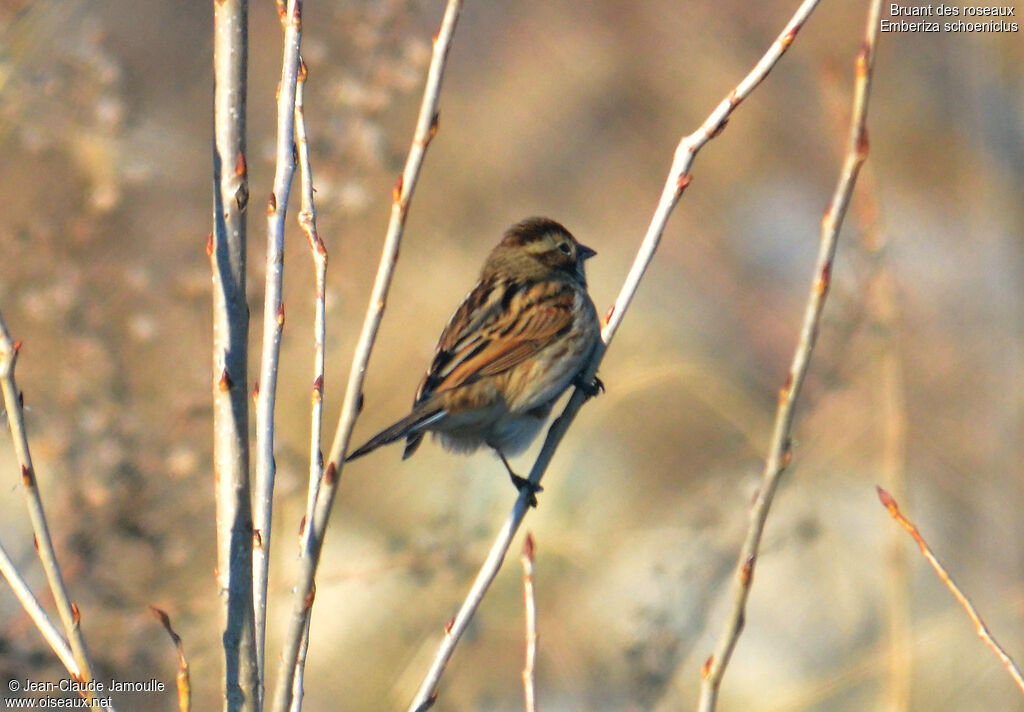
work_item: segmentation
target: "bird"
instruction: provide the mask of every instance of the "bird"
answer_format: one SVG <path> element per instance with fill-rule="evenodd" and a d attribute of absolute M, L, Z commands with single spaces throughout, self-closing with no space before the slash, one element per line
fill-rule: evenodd
<path fill-rule="evenodd" d="M 346 463 L 385 445 L 405 438 L 404 460 L 414 454 L 429 431 L 446 450 L 467 454 L 485 446 L 497 453 L 517 490 L 529 490 L 529 503 L 534 507 L 539 486 L 516 474 L 507 459 L 525 450 L 541 430 L 555 402 L 570 385 L 579 386 L 589 398 L 605 389 L 597 377 L 586 383 L 583 379 L 600 340 L 600 323 L 587 287 L 584 265 L 597 251 L 578 242 L 564 226 L 548 217 L 530 217 L 511 226 L 486 259 L 479 278 L 443 329 L 430 365 L 417 390 L 410 413 L 378 433 L 346 457 Z"/>

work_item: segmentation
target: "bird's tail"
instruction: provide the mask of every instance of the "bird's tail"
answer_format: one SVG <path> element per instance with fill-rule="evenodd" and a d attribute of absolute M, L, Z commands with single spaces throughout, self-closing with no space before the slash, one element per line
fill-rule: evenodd
<path fill-rule="evenodd" d="M 405 437 L 415 438 L 417 445 L 422 436 L 422 430 L 446 416 L 447 412 L 440 408 L 435 408 L 424 411 L 417 410 L 380 432 L 363 445 L 347 455 L 346 462 L 356 459 L 382 446 L 396 441 Z M 406 457 L 412 452 L 407 452 Z"/>

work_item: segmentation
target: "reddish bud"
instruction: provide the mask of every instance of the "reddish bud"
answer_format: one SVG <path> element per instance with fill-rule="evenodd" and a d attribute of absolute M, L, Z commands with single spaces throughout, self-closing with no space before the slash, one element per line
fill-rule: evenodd
<path fill-rule="evenodd" d="M 782 468 L 788 467 L 792 460 L 792 456 L 791 441 L 787 439 L 780 460 L 780 464 Z"/>
<path fill-rule="evenodd" d="M 285 319 L 285 310 L 284 303 L 282 302 L 278 304 L 277 317 L 277 322 L 279 326 L 283 326 Z"/>
<path fill-rule="evenodd" d="M 452 631 L 454 624 L 455 620 L 456 619 L 452 618 L 446 623 L 444 628 L 446 635 L 450 635 Z"/>
<path fill-rule="evenodd" d="M 23 485 L 30 488 L 35 486 L 35 477 L 32 468 L 22 465 L 21 470 Z"/>
<path fill-rule="evenodd" d="M 605 314 L 604 320 L 604 324 L 608 324 L 614 314 L 615 310 L 615 304 L 613 303 L 607 310 Z"/>
<path fill-rule="evenodd" d="M 211 231 L 207 236 L 205 249 L 208 257 L 212 257 L 214 249 L 214 237 Z"/>
<path fill-rule="evenodd" d="M 335 465 L 332 461 L 328 466 L 326 470 L 324 475 L 324 479 L 328 486 L 334 486 L 337 480 L 337 470 Z"/>
<path fill-rule="evenodd" d="M 277 206 L 276 195 L 272 192 L 268 200 L 267 207 L 267 214 L 272 215 L 276 212 Z"/>
<path fill-rule="evenodd" d="M 876 486 L 877 495 L 880 501 L 886 508 L 892 516 L 896 517 L 899 513 L 899 508 L 895 499 L 885 490 L 881 486 Z"/>
<path fill-rule="evenodd" d="M 304 600 L 304 607 L 307 609 L 311 608 L 315 599 L 316 591 L 316 586 L 315 581 L 311 586 Z"/>
<path fill-rule="evenodd" d="M 254 529 L 252 537 L 253 543 L 254 548 L 259 549 L 263 548 L 263 542 L 261 533 L 261 529 Z"/>
<path fill-rule="evenodd" d="M 863 160 L 867 157 L 869 150 L 868 130 L 865 126 L 858 137 L 857 150 L 858 157 Z"/>
<path fill-rule="evenodd" d="M 535 554 L 535 542 L 531 532 L 528 532 L 524 541 L 523 551 L 523 555 L 531 564 L 534 560 Z"/>
<path fill-rule="evenodd" d="M 401 201 L 404 182 L 404 175 L 399 175 L 393 190 L 393 201 L 397 202 Z"/>
<path fill-rule="evenodd" d="M 801 25 L 797 24 L 782 38 L 781 43 L 782 50 L 785 51 L 793 41 L 801 27 Z"/>
<path fill-rule="evenodd" d="M 77 626 L 80 624 L 81 616 L 80 611 L 77 605 L 72 602 L 71 607 L 73 616 L 72 616 L 74 624 Z"/>
<path fill-rule="evenodd" d="M 749 587 L 752 577 L 755 561 L 755 557 L 751 556 L 744 561 L 740 571 L 740 578 L 741 584 L 745 587 Z"/>
<path fill-rule="evenodd" d="M 858 53 L 855 64 L 856 80 L 862 80 L 866 78 L 868 71 L 868 58 L 870 50 L 869 44 L 865 41 L 862 45 L 861 51 Z"/>
<path fill-rule="evenodd" d="M 13 348 L 14 354 L 17 354 L 20 350 L 22 346 L 22 340 L 16 340 L 13 345 Z"/>
<path fill-rule="evenodd" d="M 234 385 L 230 377 L 229 373 L 225 367 L 222 371 L 221 377 L 218 382 L 218 386 L 219 390 L 223 392 L 227 392 Z"/>
<path fill-rule="evenodd" d="M 676 186 L 677 184 L 677 192 L 680 193 L 684 191 L 688 187 L 691 182 L 692 178 L 690 174 L 683 174 L 678 176 Z"/>
<path fill-rule="evenodd" d="M 714 660 L 714 655 L 709 655 L 702 666 L 701 671 L 701 678 L 706 680 L 710 674 L 711 670 Z"/>
<path fill-rule="evenodd" d="M 247 165 L 245 156 L 243 152 L 239 152 L 236 158 L 235 173 L 237 177 L 245 177 L 247 174 Z"/>
<path fill-rule="evenodd" d="M 823 266 L 819 275 L 819 277 L 815 284 L 815 291 L 819 297 L 824 295 L 828 292 L 830 284 L 832 264 L 832 261 L 827 261 Z"/>

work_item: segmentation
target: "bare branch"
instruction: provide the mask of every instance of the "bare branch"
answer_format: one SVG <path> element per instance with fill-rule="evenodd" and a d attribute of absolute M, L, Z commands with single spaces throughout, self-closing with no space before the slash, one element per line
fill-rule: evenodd
<path fill-rule="evenodd" d="M 295 119 L 296 89 L 300 60 L 302 2 L 298 0 L 278 4 L 284 35 L 284 43 L 281 76 L 277 94 L 276 166 L 272 192 L 267 205 L 267 238 L 262 347 L 259 389 L 256 405 L 256 476 L 253 525 L 257 534 L 253 554 L 253 585 L 256 647 L 261 709 L 264 696 L 265 678 L 265 638 L 269 558 L 271 546 L 273 495 L 276 470 L 274 455 L 274 418 L 280 348 L 285 316 L 285 309 L 282 296 L 284 261 L 285 222 L 292 181 L 295 170 Z"/>
<path fill-rule="evenodd" d="M 21 470 L 21 481 L 35 538 L 36 548 L 52 594 L 77 667 L 78 679 L 87 683 L 94 679 L 94 670 L 80 626 L 80 614 L 78 608 L 71 601 L 52 541 L 37 481 L 24 422 L 23 400 L 15 379 L 15 368 L 21 341 L 15 343 L 0 313 L 0 387 L 16 454 Z M 96 700 L 95 691 L 89 690 L 85 693 L 90 702 Z M 40 628 L 46 637 L 46 628 Z"/>
<path fill-rule="evenodd" d="M 925 558 L 971 619 L 977 634 L 1002 662 L 1022 693 L 1024 693 L 1024 679 L 1019 668 L 1011 656 L 998 644 L 970 601 L 953 580 L 934 554 L 915 525 L 902 514 L 895 499 L 881 487 L 876 487 L 879 499 L 891 515 L 911 536 L 917 544 Z"/>
<path fill-rule="evenodd" d="M 696 154 L 705 144 L 720 133 L 733 110 L 766 76 L 789 47 L 800 28 L 820 0 L 805 0 L 777 39 L 754 68 L 714 110 L 697 131 L 683 138 L 678 145 L 659 201 L 647 231 L 614 305 L 610 308 L 602 334 L 602 341 L 588 370 L 582 377 L 585 382 L 593 378 L 638 288 L 640 280 L 653 258 L 670 215 L 690 182 L 689 170 Z M 499 569 L 528 508 L 528 492 L 524 487 L 504 525 L 498 533 L 490 551 L 456 616 L 440 645 L 433 662 L 409 708 L 410 712 L 428 709 L 435 699 L 438 682 L 460 639 Z M 588 396 L 578 387 L 573 393 L 563 411 L 550 427 L 540 453 L 531 470 L 528 480 L 539 483 L 564 435 Z"/>
<path fill-rule="evenodd" d="M 259 683 L 254 628 L 252 574 L 253 527 L 250 498 L 248 430 L 248 307 L 246 301 L 246 210 L 249 196 L 245 148 L 246 87 L 248 6 L 246 0 L 217 0 L 214 4 L 214 203 L 213 230 L 207 244 L 213 277 L 213 369 L 214 465 L 217 539 L 217 577 L 223 625 L 222 638 L 225 657 L 225 711 L 255 711 L 259 704 Z"/>
<path fill-rule="evenodd" d="M 356 346 L 342 409 L 321 487 L 318 493 L 312 518 L 307 518 L 302 546 L 299 580 L 293 591 L 293 605 L 286 632 L 272 711 L 285 712 L 290 708 L 297 661 L 307 619 L 307 613 L 313 602 L 315 577 L 331 508 L 343 465 L 343 460 L 362 401 L 362 386 L 367 365 L 376 337 L 396 263 L 406 217 L 428 145 L 438 129 L 438 104 L 444 70 L 462 0 L 449 0 L 435 43 L 414 136 L 403 172 L 394 190 L 392 209 L 381 258 L 359 340 Z"/>
<path fill-rule="evenodd" d="M 80 671 L 71 648 L 62 634 L 39 603 L 25 580 L 0 542 L 0 571 L 7 580 L 12 590 L 43 636 L 46 641 L 68 671 L 74 677 L 80 677 Z"/>
<path fill-rule="evenodd" d="M 538 639 L 537 628 L 536 604 L 534 590 L 534 568 L 535 548 L 532 533 L 528 532 L 525 539 L 521 559 L 523 567 L 523 577 L 525 620 L 525 639 L 526 643 L 524 668 L 522 674 L 524 688 L 525 712 L 536 712 L 536 697 L 535 678 L 537 643 Z"/>
<path fill-rule="evenodd" d="M 315 272 L 314 364 L 311 416 L 310 466 L 306 512 L 300 537 L 304 539 L 307 523 L 312 521 L 314 510 L 323 470 L 322 437 L 323 394 L 325 370 L 325 336 L 326 330 L 325 307 L 327 256 L 326 248 L 317 231 L 313 183 L 304 113 L 304 90 L 308 72 L 305 64 L 301 62 L 295 96 L 295 129 L 301 178 L 301 206 L 297 221 L 308 239 Z M 311 609 L 308 609 L 295 671 L 291 712 L 300 712 L 302 705 L 305 660 L 308 648 Z"/>
<path fill-rule="evenodd" d="M 760 542 L 772 500 L 782 474 L 791 459 L 790 435 L 797 400 L 809 366 L 829 288 L 833 261 L 840 227 L 850 200 L 859 170 L 866 158 L 868 149 L 866 122 L 869 91 L 879 20 L 880 0 L 872 0 L 868 13 L 864 43 L 856 61 L 856 78 L 851 121 L 846 155 L 835 191 L 822 223 L 820 243 L 812 284 L 804 313 L 802 328 L 786 381 L 779 393 L 779 401 L 761 485 L 751 510 L 749 528 L 740 552 L 733 592 L 733 601 L 715 650 L 703 667 L 698 712 L 712 712 L 716 707 L 718 691 L 727 666 L 743 627 L 746 604 L 752 584 Z"/>

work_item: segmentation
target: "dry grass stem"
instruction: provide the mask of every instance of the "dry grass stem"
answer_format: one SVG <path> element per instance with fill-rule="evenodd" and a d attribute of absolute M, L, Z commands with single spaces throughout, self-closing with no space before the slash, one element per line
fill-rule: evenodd
<path fill-rule="evenodd" d="M 740 552 L 733 592 L 733 601 L 714 652 L 703 666 L 698 712 L 710 712 L 716 708 L 719 687 L 744 624 L 746 604 L 752 584 L 760 542 L 772 500 L 782 474 L 791 459 L 790 435 L 799 393 L 808 369 L 829 288 L 833 261 L 840 227 L 850 200 L 859 170 L 866 158 L 868 148 L 866 123 L 869 92 L 879 20 L 880 0 L 872 0 L 869 8 L 863 47 L 857 58 L 853 107 L 846 154 L 834 194 L 822 222 L 820 245 L 810 292 L 805 309 L 801 331 L 786 381 L 779 393 L 779 402 L 761 484 L 750 514 L 750 525 Z"/>
<path fill-rule="evenodd" d="M 256 648 L 258 663 L 260 702 L 261 709 L 265 683 L 265 638 L 269 560 L 271 546 L 273 495 L 276 470 L 274 455 L 274 420 L 280 348 L 285 318 L 285 308 L 282 295 L 283 284 L 285 221 L 295 167 L 295 116 L 296 90 L 300 61 L 302 3 L 297 0 L 278 3 L 284 38 L 281 75 L 277 93 L 276 165 L 272 192 L 267 204 L 267 239 L 261 362 L 256 403 L 256 473 L 253 515 L 253 525 L 257 535 L 254 540 L 253 563 L 253 584 Z"/>
<path fill-rule="evenodd" d="M 341 413 L 322 482 L 311 517 L 306 522 L 307 533 L 300 551 L 301 557 L 299 579 L 293 591 L 293 601 L 286 631 L 272 710 L 284 712 L 290 708 L 296 667 L 309 609 L 313 603 L 315 578 L 330 513 L 343 465 L 343 460 L 362 401 L 362 383 L 383 313 L 397 259 L 406 217 L 428 146 L 438 127 L 438 105 L 444 69 L 462 3 L 458 0 L 449 0 L 434 46 L 414 135 L 404 170 L 394 190 L 392 209 L 381 258 L 360 336 L 354 354 Z"/>
<path fill-rule="evenodd" d="M 959 588 L 931 550 L 915 525 L 904 516 L 900 510 L 897 501 L 885 490 L 878 486 L 877 490 L 879 498 L 890 514 L 911 536 L 917 544 L 925 558 L 971 619 L 977 634 L 1001 661 L 1020 690 L 1024 695 L 1024 679 L 1019 668 L 1013 659 L 997 642 L 967 596 Z"/>
<path fill-rule="evenodd" d="M 536 691 L 535 680 L 536 658 L 538 637 L 537 630 L 537 614 L 534 587 L 534 571 L 535 547 L 532 533 L 528 532 L 525 539 L 521 559 L 523 570 L 524 605 L 525 613 L 525 659 L 522 674 L 524 689 L 524 706 L 525 712 L 536 712 Z"/>
<path fill-rule="evenodd" d="M 213 380 L 214 467 L 217 543 L 217 582 L 223 628 L 220 635 L 224 651 L 224 703 L 226 712 L 254 712 L 259 706 L 259 681 L 254 626 L 252 576 L 253 526 L 250 496 L 248 426 L 248 307 L 246 299 L 246 210 L 249 198 L 245 138 L 248 3 L 244 0 L 220 0 L 214 3 L 214 149 L 213 161 L 214 197 L 213 230 L 207 244 L 213 278 Z"/>
<path fill-rule="evenodd" d="M 72 651 L 66 640 L 36 598 L 25 580 L 0 542 L 0 571 L 8 582 L 15 595 L 38 629 L 66 669 L 74 678 L 80 675 L 79 668 Z"/>
<path fill-rule="evenodd" d="M 15 381 L 15 367 L 21 343 L 14 341 L 0 313 L 0 387 L 15 451 L 21 470 L 21 482 L 35 539 L 36 549 L 76 664 L 79 680 L 90 683 L 94 678 L 94 670 L 80 626 L 80 612 L 71 601 L 54 548 L 35 473 L 24 420 L 23 399 Z M 95 692 L 90 690 L 85 693 L 88 700 L 96 701 Z M 45 637 L 47 630 L 40 628 Z"/>
<path fill-rule="evenodd" d="M 189 667 L 181 638 L 172 627 L 169 616 L 163 610 L 150 605 L 150 610 L 164 628 L 175 645 L 178 658 L 178 671 L 176 675 L 176 683 L 178 695 L 178 706 L 179 712 L 191 712 L 191 684 Z"/>
<path fill-rule="evenodd" d="M 670 215 L 690 182 L 689 170 L 697 152 L 709 141 L 720 133 L 733 110 L 762 81 L 789 47 L 801 26 L 820 0 L 804 0 L 778 38 L 751 71 L 713 111 L 697 131 L 681 140 L 677 147 L 662 193 L 647 231 L 614 305 L 609 311 L 598 348 L 592 363 L 582 377 L 585 381 L 593 378 L 638 288 L 643 275 L 653 258 Z M 505 523 L 497 534 L 494 542 L 451 626 L 447 628 L 430 667 L 409 708 L 410 712 L 418 712 L 429 708 L 436 696 L 437 684 L 461 637 L 501 566 L 513 538 L 528 510 L 528 494 L 525 490 L 517 499 Z M 539 483 L 564 435 L 588 396 L 577 387 L 560 415 L 551 425 L 528 479 L 534 483 Z"/>

